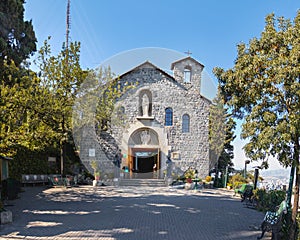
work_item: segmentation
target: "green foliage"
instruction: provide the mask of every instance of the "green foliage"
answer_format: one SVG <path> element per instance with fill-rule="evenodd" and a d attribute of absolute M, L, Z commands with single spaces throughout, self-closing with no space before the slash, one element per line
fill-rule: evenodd
<path fill-rule="evenodd" d="M 0 100 L 0 111 L 2 114 L 0 120 L 0 154 L 13 157 L 15 159 L 10 169 L 12 176 L 19 178 L 22 173 L 41 173 L 55 171 L 49 167 L 45 159 L 49 156 L 54 156 L 59 157 L 61 148 L 63 150 L 64 164 L 65 165 L 64 172 L 68 172 L 67 167 L 72 164 L 71 161 L 75 161 L 73 137 L 72 132 L 73 126 L 72 117 L 75 100 L 78 96 L 87 96 L 82 93 L 80 85 L 85 80 L 87 76 L 93 76 L 94 86 L 98 88 L 97 93 L 92 100 L 96 100 L 93 104 L 89 101 L 85 101 L 85 104 L 93 105 L 100 101 L 96 116 L 96 120 L 92 123 L 97 126 L 109 117 L 115 109 L 114 104 L 115 100 L 126 87 L 121 88 L 118 84 L 118 80 L 113 78 L 113 74 L 108 70 L 104 72 L 100 73 L 96 71 L 85 71 L 81 69 L 79 62 L 80 43 L 71 43 L 69 49 L 64 49 L 56 56 L 51 55 L 51 47 L 49 43 L 50 37 L 39 50 L 39 54 L 35 62 L 39 69 L 37 74 L 31 71 L 26 71 L 16 66 L 13 62 L 9 63 L 5 62 L 8 76 L 11 84 L 1 83 Z M 86 115 L 87 119 L 95 119 L 94 116 Z M 99 96 L 99 92 L 104 93 L 105 98 Z M 44 156 L 40 157 L 40 153 L 44 153 Z M 56 169 L 60 166 L 54 166 Z"/>
<path fill-rule="evenodd" d="M 22 70 L 13 63 L 5 65 L 10 69 L 9 73 L 10 81 L 15 83 L 12 85 L 8 85 L 4 83 L 1 84 L 0 99 L 0 110 L 1 114 L 0 123 L 0 154 L 11 156 L 14 155 L 19 147 L 24 147 L 33 150 L 33 149 L 38 150 L 43 149 L 44 146 L 48 144 L 49 137 L 50 135 L 48 131 L 50 129 L 45 125 L 41 124 L 41 120 L 36 116 L 34 112 L 30 111 L 33 103 L 32 102 L 36 87 L 36 78 L 33 72 L 29 71 L 27 75 L 22 76 Z"/>
<path fill-rule="evenodd" d="M 228 172 L 231 172 L 233 169 L 233 165 L 232 161 L 233 157 L 233 147 L 231 144 L 235 137 L 234 135 L 235 123 L 228 113 L 226 108 L 224 106 L 224 102 L 222 98 L 220 92 L 220 88 L 217 95 L 213 100 L 213 103 L 210 108 L 209 127 L 209 133 L 210 155 L 210 169 L 215 168 L 219 171 L 224 173 L 227 166 L 229 167 Z"/>
<path fill-rule="evenodd" d="M 96 160 L 92 160 L 90 163 L 91 166 L 94 171 L 95 174 L 98 170 L 98 162 Z"/>
<path fill-rule="evenodd" d="M 0 68 L 0 84 L 4 79 L 4 82 L 9 83 L 9 78 L 7 78 L 7 69 L 4 63 L 6 59 L 9 65 L 13 61 L 18 67 L 25 60 L 34 52 L 36 51 L 36 39 L 34 30 L 31 21 L 24 21 L 24 0 L 5 0 L 0 2 Z"/>
<path fill-rule="evenodd" d="M 184 174 L 185 179 L 193 179 L 195 176 L 195 170 L 193 169 L 188 169 Z"/>
<path fill-rule="evenodd" d="M 96 126 L 96 130 L 100 132 L 110 130 L 111 126 L 114 125 L 121 126 L 125 117 L 121 107 L 116 105 L 116 100 L 122 96 L 125 92 L 134 87 L 135 86 L 127 84 L 121 85 L 119 80 L 111 71 L 110 67 L 106 68 L 99 68 L 93 71 L 89 71 L 87 76 L 80 88 L 79 92 L 78 92 L 76 101 L 74 105 L 73 118 L 73 131 L 79 131 L 85 126 Z"/>
<path fill-rule="evenodd" d="M 51 48 L 48 42 L 50 38 L 44 42 L 44 46 L 39 51 L 39 55 L 36 62 L 40 70 L 39 87 L 35 96 L 35 101 L 33 105 L 34 109 L 33 109 L 40 118 L 50 126 L 54 133 L 57 134 L 58 139 L 61 139 L 67 136 L 71 133 L 72 125 L 72 109 L 76 95 L 80 85 L 86 77 L 87 73 L 81 69 L 79 61 L 80 46 L 79 42 L 71 43 L 69 49 L 64 49 L 56 56 L 51 56 Z"/>
<path fill-rule="evenodd" d="M 274 14 L 268 15 L 265 20 L 266 24 L 264 30 L 261 34 L 260 38 L 251 39 L 248 44 L 242 43 L 237 46 L 237 57 L 234 64 L 234 67 L 225 71 L 221 68 L 214 68 L 214 73 L 218 79 L 225 104 L 231 109 L 234 116 L 243 120 L 241 137 L 249 141 L 244 147 L 247 156 L 252 160 L 257 160 L 268 161 L 269 157 L 277 158 L 280 163 L 285 166 L 293 166 L 297 169 L 295 185 L 296 187 L 292 217 L 295 222 L 299 204 L 299 193 L 300 177 L 299 158 L 300 146 L 299 142 L 300 136 L 300 80 L 299 70 L 300 66 L 299 56 L 300 48 L 300 11 L 298 11 L 294 21 L 280 17 L 276 19 Z M 269 166 L 266 162 L 261 166 Z"/>
<path fill-rule="evenodd" d="M 30 149 L 22 148 L 20 147 L 17 151 L 12 161 L 9 161 L 9 171 L 10 177 L 19 180 L 21 180 L 21 175 L 24 174 L 44 174 L 55 173 L 53 172 L 52 172 L 48 162 L 48 154 L 44 152 L 34 151 L 28 150 Z"/>
<path fill-rule="evenodd" d="M 80 68 L 79 61 L 79 44 L 75 43 L 70 45 L 68 52 L 68 61 L 66 55 L 67 50 L 63 49 L 57 56 L 51 56 L 50 46 L 46 40 L 45 45 L 41 48 L 37 59 L 40 70 L 39 75 L 29 70 L 24 75 L 24 69 L 19 68 L 12 61 L 10 64 L 6 63 L 7 73 L 11 84 L 2 83 L 0 94 L 0 111 L 2 115 L 0 119 L 0 154 L 11 156 L 15 159 L 13 165 L 10 170 L 12 175 L 19 176 L 23 173 L 43 173 L 49 170 L 47 165 L 41 160 L 48 157 L 49 152 L 55 152 L 54 156 L 56 156 L 61 146 L 64 145 L 64 151 L 67 147 L 66 145 L 72 143 L 71 128 L 71 124 L 72 108 L 77 89 L 85 76 L 85 72 Z M 46 154 L 42 157 L 31 157 L 31 155 L 38 155 L 42 152 Z M 66 163 L 68 163 L 68 157 L 73 155 L 68 155 L 64 154 Z M 23 169 L 25 163 L 29 168 Z M 20 155 L 24 156 L 18 160 Z"/>
<path fill-rule="evenodd" d="M 286 192 L 281 190 L 272 190 L 267 192 L 265 189 L 257 189 L 253 191 L 254 195 L 254 196 L 257 200 L 258 203 L 257 208 L 258 210 L 266 212 L 267 211 L 275 211 L 276 207 L 284 200 L 285 200 L 286 194 Z"/>
<path fill-rule="evenodd" d="M 247 183 L 247 180 L 240 174 L 236 174 L 232 176 L 231 176 L 229 180 L 229 183 L 233 185 L 231 186 L 235 189 L 239 187 L 244 183 Z"/>
<path fill-rule="evenodd" d="M 212 166 L 210 168 L 214 167 L 218 161 L 220 155 L 224 148 L 226 132 L 225 128 L 226 128 L 225 122 L 227 117 L 226 114 L 226 110 L 224 107 L 224 103 L 220 96 L 220 92 L 219 90 L 217 96 L 213 99 L 213 103 L 210 108 L 209 125 L 209 138 L 211 157 L 210 162 Z"/>
<path fill-rule="evenodd" d="M 209 127 L 209 138 L 210 150 L 209 154 L 210 164 L 209 169 L 215 169 L 215 173 L 222 172 L 222 179 L 220 182 L 219 178 L 215 178 L 214 185 L 216 187 L 223 187 L 225 179 L 224 177 L 227 171 L 227 174 L 233 171 L 233 164 L 232 160 L 234 156 L 232 142 L 235 138 L 234 131 L 236 124 L 227 112 L 227 110 L 224 105 L 224 102 L 220 93 L 220 87 L 218 93 L 212 104 L 210 108 Z"/>
<path fill-rule="evenodd" d="M 245 117 L 241 136 L 245 139 L 249 139 L 249 143 L 245 145 L 245 150 L 248 156 L 252 159 L 265 159 L 270 155 L 276 157 L 285 165 L 291 165 L 290 155 L 294 150 L 295 142 L 298 141 L 300 121 L 299 117 L 300 105 L 299 99 L 300 95 L 299 71 L 300 63 L 296 60 L 299 52 L 300 26 L 300 12 L 298 12 L 293 24 L 289 21 L 279 17 L 276 23 L 273 13 L 266 17 L 266 26 L 259 39 L 256 38 L 251 40 L 248 45 L 242 43 L 238 45 L 238 56 L 234 68 L 225 71 L 219 68 L 215 68 L 214 72 L 218 78 L 225 101 L 233 110 L 234 115 L 240 118 Z"/>

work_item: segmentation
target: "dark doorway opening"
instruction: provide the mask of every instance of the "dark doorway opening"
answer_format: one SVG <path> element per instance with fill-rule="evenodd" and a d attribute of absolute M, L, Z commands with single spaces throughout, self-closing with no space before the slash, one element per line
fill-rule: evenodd
<path fill-rule="evenodd" d="M 155 162 L 156 164 L 157 155 L 150 157 L 138 157 L 137 164 L 137 168 L 139 173 L 146 173 L 153 172 L 154 170 Z"/>
<path fill-rule="evenodd" d="M 133 148 L 130 150 L 132 154 L 129 159 L 129 164 L 131 172 L 131 177 L 134 178 L 158 178 L 159 175 L 158 175 L 160 167 L 160 152 L 158 148 Z"/>

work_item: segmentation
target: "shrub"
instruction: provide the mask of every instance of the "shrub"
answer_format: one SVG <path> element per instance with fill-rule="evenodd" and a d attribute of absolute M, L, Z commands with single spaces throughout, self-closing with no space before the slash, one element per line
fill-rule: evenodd
<path fill-rule="evenodd" d="M 195 175 L 195 170 L 193 169 L 188 169 L 184 174 L 185 179 L 193 179 Z"/>
<path fill-rule="evenodd" d="M 258 210 L 266 212 L 267 211 L 275 211 L 276 207 L 284 200 L 286 195 L 285 191 L 279 190 L 273 190 L 268 192 L 264 189 L 257 189 L 253 191 L 254 195 L 258 202 L 257 207 Z"/>
<path fill-rule="evenodd" d="M 232 185 L 234 189 L 241 187 L 241 185 L 245 183 L 246 182 L 242 182 L 236 181 L 235 183 L 234 181 Z"/>
<path fill-rule="evenodd" d="M 237 188 L 244 183 L 247 183 L 247 180 L 240 174 L 236 174 L 234 175 L 230 178 L 229 183 L 231 183 L 234 189 Z"/>

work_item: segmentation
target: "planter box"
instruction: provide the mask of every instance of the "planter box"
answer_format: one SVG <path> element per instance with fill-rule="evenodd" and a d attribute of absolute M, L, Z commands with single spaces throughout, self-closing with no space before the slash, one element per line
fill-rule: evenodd
<path fill-rule="evenodd" d="M 1 224 L 13 223 L 12 222 L 12 212 L 7 210 L 8 211 L 4 211 L 0 212 Z"/>
<path fill-rule="evenodd" d="M 193 183 L 185 183 L 184 189 L 185 188 L 186 190 L 190 190 L 193 189 L 195 184 Z"/>

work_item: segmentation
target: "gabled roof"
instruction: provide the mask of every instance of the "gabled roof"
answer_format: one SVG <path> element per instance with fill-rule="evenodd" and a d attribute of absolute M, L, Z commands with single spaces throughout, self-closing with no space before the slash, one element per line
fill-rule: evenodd
<path fill-rule="evenodd" d="M 199 65 L 203 68 L 204 68 L 204 65 L 199 62 L 193 58 L 189 56 L 182 59 L 179 59 L 179 60 L 172 63 L 171 66 L 171 70 L 173 70 L 175 65 L 178 63 L 185 61 L 190 60 Z"/>
<path fill-rule="evenodd" d="M 119 76 L 121 78 L 128 74 L 129 74 L 138 69 L 143 67 L 144 66 L 150 65 L 152 67 L 156 69 L 163 74 L 166 75 L 174 81 L 176 81 L 177 82 L 173 76 L 171 76 L 171 75 L 160 68 L 156 66 L 147 60 L 148 61 L 146 61 L 143 63 L 124 73 Z"/>

